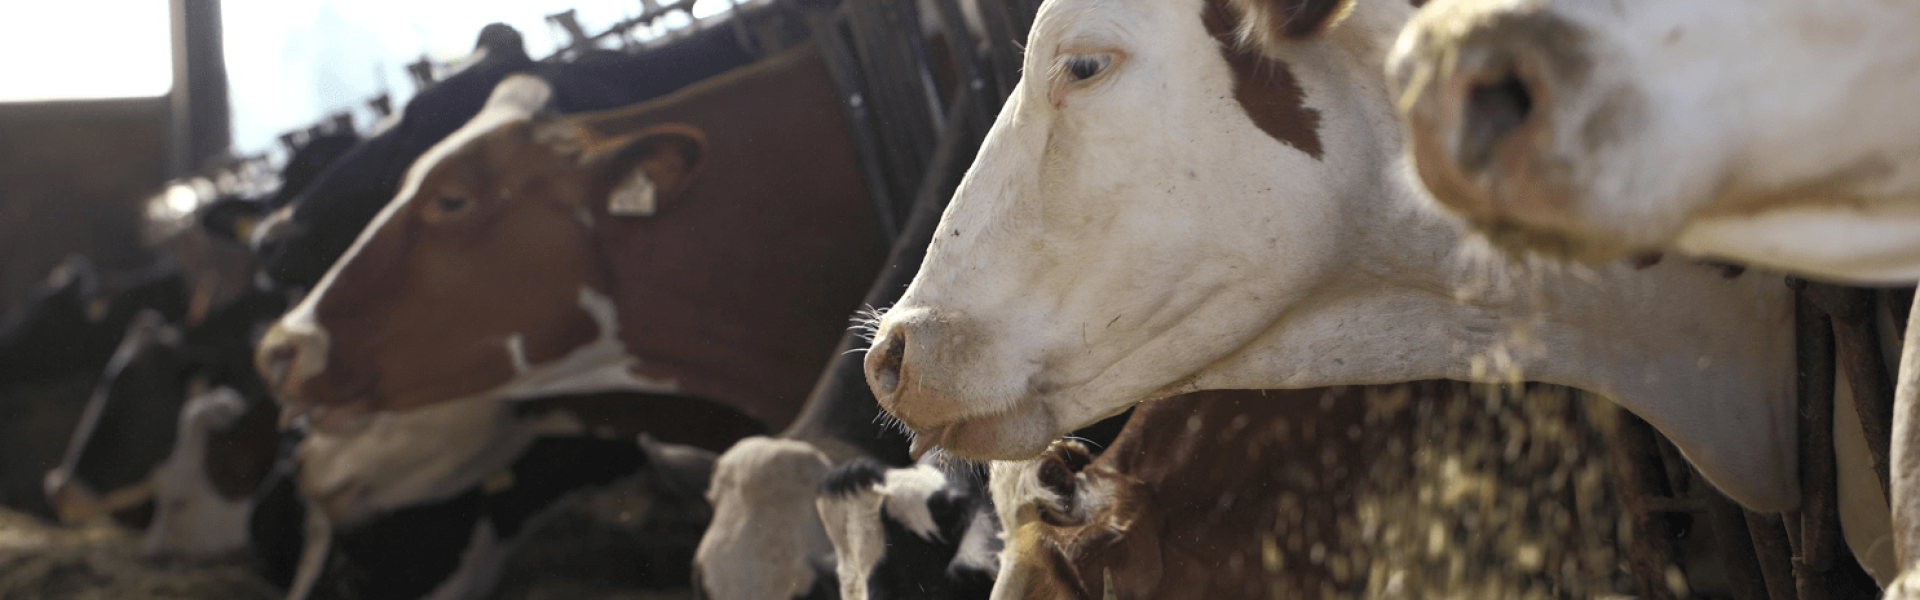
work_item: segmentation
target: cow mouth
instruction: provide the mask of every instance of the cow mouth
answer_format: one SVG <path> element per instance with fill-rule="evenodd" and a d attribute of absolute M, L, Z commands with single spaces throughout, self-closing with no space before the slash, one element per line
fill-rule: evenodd
<path fill-rule="evenodd" d="M 1557 228 L 1529 223 L 1509 217 L 1496 216 L 1471 221 L 1471 226 L 1491 247 L 1505 257 L 1516 262 L 1524 262 L 1529 258 L 1537 256 L 1549 259 L 1594 264 L 1599 264 L 1634 254 L 1636 249 L 1628 245 L 1612 243 L 1582 237 Z"/>
<path fill-rule="evenodd" d="M 973 460 L 1012 460 L 1029 458 L 1045 450 L 1048 444 L 1066 431 L 1056 429 L 1053 416 L 1041 402 L 1022 402 L 1006 411 L 958 419 L 944 424 L 915 429 L 910 454 L 916 460 L 936 446 L 950 454 Z"/>

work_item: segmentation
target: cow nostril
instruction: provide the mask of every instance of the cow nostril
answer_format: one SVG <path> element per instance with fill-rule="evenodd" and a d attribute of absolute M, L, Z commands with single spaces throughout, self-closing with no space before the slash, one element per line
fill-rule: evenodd
<path fill-rule="evenodd" d="M 870 350 L 868 361 L 869 380 L 875 391 L 881 397 L 891 396 L 898 387 L 904 354 L 904 333 L 896 329 L 895 334 L 884 337 L 879 345 Z"/>
<path fill-rule="evenodd" d="M 1534 98 L 1526 83 L 1513 70 L 1508 70 L 1504 75 L 1490 82 L 1473 85 L 1468 91 L 1460 141 L 1461 146 L 1456 158 L 1462 171 L 1469 174 L 1478 172 L 1485 168 L 1502 141 L 1527 120 L 1534 108 Z"/>

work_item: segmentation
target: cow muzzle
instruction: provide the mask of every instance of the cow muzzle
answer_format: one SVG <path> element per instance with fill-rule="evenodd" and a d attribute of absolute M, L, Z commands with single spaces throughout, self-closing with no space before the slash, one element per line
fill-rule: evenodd
<path fill-rule="evenodd" d="M 1031 374 L 1017 369 L 1024 361 L 1006 359 L 1010 352 L 994 347 L 991 336 L 969 319 L 918 308 L 894 311 L 883 319 L 864 363 L 869 384 L 880 406 L 916 433 L 911 452 L 916 457 L 936 446 L 972 459 L 1008 459 L 1030 457 L 1065 430 L 1055 431 L 1056 421 L 1042 400 L 1025 385 Z"/>
<path fill-rule="evenodd" d="M 1579 209 L 1574 167 L 1559 150 L 1556 119 L 1565 117 L 1566 107 L 1557 105 L 1572 91 L 1583 87 L 1591 69 L 1580 30 L 1541 6 L 1482 8 L 1465 2 L 1429 5 L 1405 31 L 1388 69 L 1397 109 L 1405 126 L 1408 149 L 1418 176 L 1438 202 L 1463 217 L 1500 247 L 1525 249 L 1558 256 L 1575 257 L 1588 253 L 1572 235 Z"/>
<path fill-rule="evenodd" d="M 895 313 L 883 319 L 865 360 L 864 367 L 871 390 L 882 407 L 910 428 L 924 434 L 965 417 L 970 413 L 965 403 L 944 392 L 943 380 L 922 376 L 921 368 L 935 368 L 951 372 L 950 356 L 954 340 L 944 339 L 951 324 L 935 318 L 926 310 L 907 314 Z"/>

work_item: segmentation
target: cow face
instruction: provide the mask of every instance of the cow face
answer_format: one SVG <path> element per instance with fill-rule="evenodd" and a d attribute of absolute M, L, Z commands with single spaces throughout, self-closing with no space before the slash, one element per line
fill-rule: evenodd
<path fill-rule="evenodd" d="M 1457 0 L 1432 3 L 1404 30 L 1389 66 L 1418 174 L 1439 201 L 1500 246 L 1595 261 L 1664 247 L 1850 280 L 1911 282 L 1920 272 L 1920 163 L 1912 141 L 1920 128 L 1910 109 L 1920 90 L 1909 74 L 1920 50 L 1908 37 L 1920 8 L 1863 2 L 1623 2 Z"/>
<path fill-rule="evenodd" d="M 264 373 L 290 407 L 288 418 L 306 414 L 321 430 L 351 428 L 372 411 L 404 411 L 497 388 L 594 341 L 614 337 L 610 279 L 593 236 L 596 219 L 605 219 L 609 200 L 657 202 L 676 193 L 699 157 L 699 132 L 666 125 L 613 140 L 596 138 L 564 120 L 532 115 L 550 93 L 540 80 L 521 76 L 502 84 L 486 111 L 419 161 L 401 192 L 312 293 L 269 332 L 258 357 Z"/>
<path fill-rule="evenodd" d="M 791 599 L 823 600 L 838 596 L 834 572 L 834 548 L 817 515 L 814 500 L 815 489 L 833 467 L 827 455 L 806 442 L 753 436 L 736 444 L 717 459 L 706 495 L 715 513 L 694 554 L 692 583 L 700 597 L 716 600 Z"/>
<path fill-rule="evenodd" d="M 1390 192 L 1370 166 L 1393 154 L 1390 141 L 1369 138 L 1391 115 L 1368 57 L 1411 8 L 1403 4 L 1357 6 L 1323 33 L 1287 45 L 1289 61 L 1274 60 L 1240 46 L 1233 35 L 1235 14 L 1221 4 L 1192 0 L 1174 3 L 1063 1 L 1043 5 L 1030 37 L 1023 79 L 990 133 L 946 213 L 917 280 L 882 322 L 867 364 L 870 381 L 883 406 L 916 431 L 933 434 L 946 448 L 975 459 L 1031 456 L 1060 434 L 1181 386 L 1182 382 L 1255 338 L 1308 291 L 1359 258 L 1343 248 L 1365 234 L 1366 223 L 1391 221 Z"/>
<path fill-rule="evenodd" d="M 1150 487 L 1141 480 L 1103 465 L 1092 465 L 1094 459 L 1081 443 L 1069 440 L 1056 442 L 1036 460 L 1022 463 L 995 463 L 993 498 L 1009 531 L 1009 543 L 994 596 L 1012 598 L 1069 598 L 1081 600 L 1154 597 L 1163 573 L 1160 534 L 1165 522 Z"/>

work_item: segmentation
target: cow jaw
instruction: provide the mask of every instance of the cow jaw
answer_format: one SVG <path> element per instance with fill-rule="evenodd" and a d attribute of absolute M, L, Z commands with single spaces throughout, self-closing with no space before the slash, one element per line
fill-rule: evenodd
<path fill-rule="evenodd" d="M 1636 0 L 1613 4 L 1554 1 L 1442 0 L 1429 5 L 1401 36 L 1390 67 L 1408 130 L 1412 163 L 1436 198 L 1503 245 L 1597 261 L 1668 247 L 1785 270 L 1858 281 L 1910 282 L 1920 273 L 1920 155 L 1920 121 L 1908 110 L 1920 87 L 1908 74 L 1920 54 L 1909 28 L 1920 9 L 1869 2 L 1667 2 Z"/>
<path fill-rule="evenodd" d="M 579 433 L 586 426 L 558 413 L 532 422 L 514 417 L 511 401 L 565 395 L 617 391 L 675 393 L 673 381 L 656 381 L 633 373 L 639 361 L 626 351 L 619 337 L 619 319 L 610 297 L 584 286 L 579 292 L 580 306 L 600 327 L 599 338 L 559 358 L 520 370 L 508 382 L 480 394 L 403 412 L 380 412 L 367 415 L 360 427 L 341 430 L 317 427 L 300 447 L 302 493 L 319 501 L 334 524 L 349 525 L 383 511 L 442 498 L 467 488 L 507 466 L 539 435 L 558 432 Z"/>

